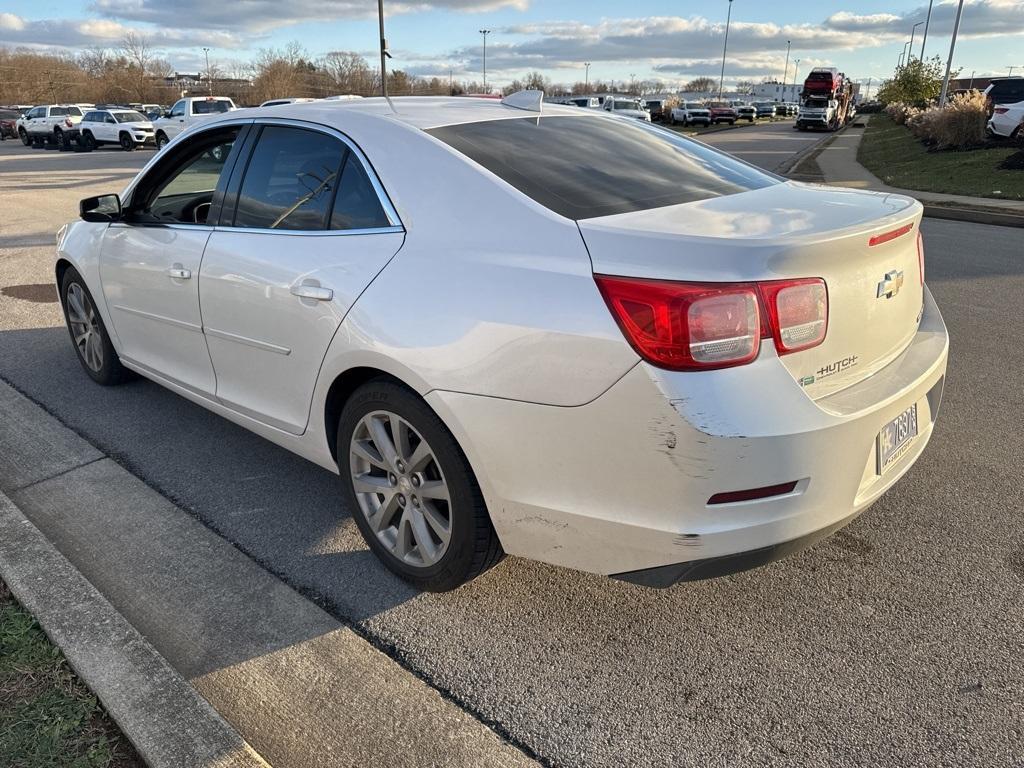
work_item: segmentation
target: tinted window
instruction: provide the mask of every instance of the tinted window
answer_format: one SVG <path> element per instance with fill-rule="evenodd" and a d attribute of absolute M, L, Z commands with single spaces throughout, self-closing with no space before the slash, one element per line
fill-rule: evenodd
<path fill-rule="evenodd" d="M 367 229 L 391 226 L 378 197 L 362 165 L 353 153 L 348 152 L 333 206 L 330 224 L 330 228 L 339 230 L 354 229 Z"/>
<path fill-rule="evenodd" d="M 34 108 L 28 112 L 27 117 L 31 119 L 41 117 L 45 115 L 45 108 Z"/>
<path fill-rule="evenodd" d="M 192 102 L 192 114 L 208 114 L 225 113 L 231 109 L 231 103 L 224 100 L 217 100 L 207 101 L 196 101 Z"/>
<path fill-rule="evenodd" d="M 83 122 L 94 122 L 102 120 L 102 115 L 97 112 L 87 112 L 83 118 Z"/>
<path fill-rule="evenodd" d="M 185 104 L 186 104 L 183 99 L 173 105 L 169 115 L 171 117 L 177 117 L 184 116 Z"/>
<path fill-rule="evenodd" d="M 433 128 L 427 132 L 455 148 L 541 204 L 568 218 L 581 219 L 660 207 L 763 188 L 777 182 L 777 178 L 725 154 L 669 131 L 637 122 L 608 119 L 599 115 L 592 117 L 559 116 L 506 119 Z"/>
<path fill-rule="evenodd" d="M 82 112 L 80 108 L 76 106 L 71 106 L 66 109 L 66 114 L 73 116 L 81 116 Z"/>
<path fill-rule="evenodd" d="M 320 132 L 271 125 L 263 129 L 247 167 L 240 191 L 234 224 L 239 227 L 284 229 L 289 230 L 315 230 L 324 229 L 346 148 L 341 141 Z"/>
<path fill-rule="evenodd" d="M 49 112 L 49 116 L 67 116 L 68 112 L 67 108 L 61 107 L 51 107 Z"/>

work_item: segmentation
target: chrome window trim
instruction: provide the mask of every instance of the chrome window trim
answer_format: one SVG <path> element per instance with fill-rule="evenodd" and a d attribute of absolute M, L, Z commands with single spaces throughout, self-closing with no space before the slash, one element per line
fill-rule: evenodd
<path fill-rule="evenodd" d="M 239 227 L 219 225 L 214 229 L 219 232 L 232 233 L 281 235 L 311 237 L 368 235 L 402 233 L 406 232 L 403 227 L 397 225 L 385 227 L 342 230 L 300 230 Z"/>

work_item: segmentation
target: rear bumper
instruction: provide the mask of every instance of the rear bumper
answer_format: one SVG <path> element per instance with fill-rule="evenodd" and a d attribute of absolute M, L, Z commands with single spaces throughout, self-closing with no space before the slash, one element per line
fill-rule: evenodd
<path fill-rule="evenodd" d="M 862 382 L 815 401 L 797 384 L 769 345 L 749 366 L 708 372 L 670 373 L 640 363 L 600 397 L 584 406 L 565 408 L 436 391 L 426 398 L 455 434 L 475 470 L 505 552 L 551 563 L 662 586 L 678 580 L 718 575 L 758 565 L 796 550 L 839 528 L 867 508 L 911 468 L 928 443 L 938 411 L 948 353 L 947 329 L 928 291 L 919 330 L 905 350 L 887 366 Z M 882 473 L 878 471 L 877 436 L 885 425 L 913 404 L 917 404 L 919 432 L 904 454 Z M 791 492 L 756 500 L 710 505 L 713 494 L 796 482 Z M 665 568 L 654 574 L 635 573 Z"/>

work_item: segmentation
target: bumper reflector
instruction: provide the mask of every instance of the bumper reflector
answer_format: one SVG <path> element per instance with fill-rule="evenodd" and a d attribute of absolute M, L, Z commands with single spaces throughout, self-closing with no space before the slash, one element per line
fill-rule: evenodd
<path fill-rule="evenodd" d="M 708 500 L 708 505 L 726 504 L 759 499 L 791 493 L 796 489 L 797 481 L 770 486 L 715 494 Z"/>

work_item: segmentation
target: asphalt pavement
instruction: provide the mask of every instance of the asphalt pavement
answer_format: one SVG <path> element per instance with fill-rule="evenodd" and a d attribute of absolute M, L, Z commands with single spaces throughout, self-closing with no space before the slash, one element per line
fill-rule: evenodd
<path fill-rule="evenodd" d="M 10 297 L 13 279 L 46 283 L 52 248 L 32 240 L 74 214 L 73 199 L 123 186 L 127 163 L 141 165 L 148 153 L 77 156 L 83 182 L 64 193 L 56 161 L 36 160 L 20 176 L 7 173 L 10 150 L 0 145 L 0 197 L 17 211 L 0 233 L 0 375 L 108 454 L 393 657 L 489 725 L 553 766 L 768 765 L 1002 766 L 1024 764 L 1024 546 L 1021 535 L 1024 504 L 1023 319 L 1015 309 L 1024 290 L 1024 255 L 1017 230 L 934 220 L 924 222 L 928 280 L 951 331 L 950 365 L 938 427 L 923 458 L 893 490 L 848 528 L 800 555 L 751 572 L 659 591 L 512 558 L 469 585 L 448 595 L 418 594 L 394 578 L 368 553 L 341 498 L 336 477 L 142 379 L 112 390 L 96 387 L 80 370 L 54 304 Z M 768 126 L 712 134 L 740 149 L 747 133 L 776 130 Z M 30 197 L 7 195 L 11 186 L 37 188 Z"/>
<path fill-rule="evenodd" d="M 833 134 L 822 132 L 802 132 L 794 129 L 794 120 L 777 121 L 700 134 L 698 139 L 721 150 L 737 156 L 750 163 L 766 170 L 776 172 L 796 154 L 809 148 Z"/>

